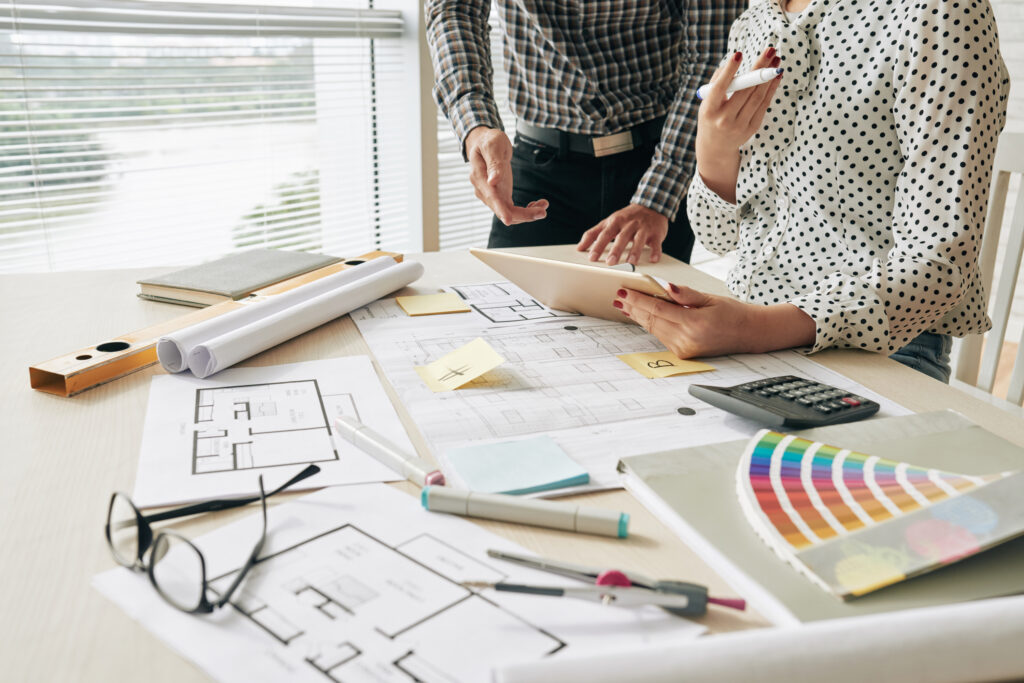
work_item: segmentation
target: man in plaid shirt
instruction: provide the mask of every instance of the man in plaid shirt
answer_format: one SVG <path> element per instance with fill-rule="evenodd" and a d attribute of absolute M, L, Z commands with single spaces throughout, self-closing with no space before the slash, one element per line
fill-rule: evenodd
<path fill-rule="evenodd" d="M 729 27 L 748 5 L 746 0 L 701 3 L 696 0 L 497 0 L 510 82 L 511 105 L 518 121 L 514 148 L 502 127 L 493 96 L 488 17 L 491 0 L 426 0 L 427 35 L 435 70 L 435 96 L 459 138 L 476 193 L 495 213 L 489 247 L 577 243 L 596 262 L 612 244 L 605 261 L 612 265 L 624 258 L 635 265 L 647 245 L 652 263 L 664 252 L 688 262 L 694 238 L 686 216 L 685 195 L 695 164 L 694 139 L 699 101 L 694 94 L 701 84 L 708 82 L 726 51 Z"/>

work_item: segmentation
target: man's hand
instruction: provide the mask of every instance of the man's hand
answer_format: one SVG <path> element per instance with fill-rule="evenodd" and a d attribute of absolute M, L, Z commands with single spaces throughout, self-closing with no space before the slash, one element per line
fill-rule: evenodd
<path fill-rule="evenodd" d="M 577 251 L 585 251 L 589 249 L 589 261 L 598 261 L 610 243 L 614 240 L 605 262 L 610 265 L 617 264 L 627 248 L 630 247 L 626 261 L 634 265 L 638 263 L 645 245 L 650 246 L 650 262 L 654 263 L 660 260 L 662 243 L 667 236 L 668 228 L 668 219 L 664 215 L 644 206 L 632 204 L 613 213 L 595 226 L 585 232 L 577 246 Z"/>
<path fill-rule="evenodd" d="M 689 288 L 670 284 L 669 293 L 673 302 L 629 290 L 620 290 L 614 304 L 659 340 L 678 358 L 710 357 L 735 353 L 760 353 L 813 344 L 816 333 L 816 323 L 812 318 L 794 305 L 786 303 L 767 306 L 746 303 L 727 297 L 711 295 Z"/>
<path fill-rule="evenodd" d="M 473 129 L 468 135 L 465 142 L 466 152 L 471 168 L 470 179 L 474 187 L 476 197 L 483 201 L 506 226 L 545 218 L 548 205 L 547 200 L 543 199 L 530 202 L 526 207 L 515 207 L 512 197 L 513 181 L 511 165 L 512 145 L 504 131 L 481 126 Z"/>

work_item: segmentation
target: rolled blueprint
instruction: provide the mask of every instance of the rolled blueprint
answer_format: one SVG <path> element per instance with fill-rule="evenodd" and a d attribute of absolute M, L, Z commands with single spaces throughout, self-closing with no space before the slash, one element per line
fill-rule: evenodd
<path fill-rule="evenodd" d="M 200 370 L 197 376 L 204 377 L 259 352 L 351 311 L 412 282 L 423 273 L 422 265 L 412 262 L 397 263 L 392 257 L 378 257 L 364 263 L 242 307 L 218 317 L 195 324 L 160 339 L 157 344 L 157 355 L 163 367 L 170 372 L 181 372 L 190 368 L 192 353 L 198 346 L 214 342 L 213 352 L 200 354 L 193 371 Z"/>
<path fill-rule="evenodd" d="M 156 348 L 159 361 L 165 370 L 175 373 L 189 369 L 189 353 L 198 344 L 290 308 L 297 304 L 398 264 L 392 257 L 379 257 L 295 288 L 247 305 L 230 312 L 177 331 L 158 340 Z"/>
<path fill-rule="evenodd" d="M 598 683 L 626 680 L 654 683 L 744 681 L 800 683 L 909 682 L 950 683 L 967 681 L 1020 680 L 1024 672 L 1024 596 L 1011 597 L 817 622 L 805 625 L 745 631 L 620 652 L 610 652 L 588 657 L 555 657 L 494 670 L 494 683 L 551 683 L 574 680 Z"/>
<path fill-rule="evenodd" d="M 240 361 L 374 301 L 411 283 L 422 275 L 423 267 L 420 263 L 407 261 L 389 267 L 295 304 L 290 307 L 196 344 L 188 354 L 188 367 L 196 377 L 205 378 Z"/>

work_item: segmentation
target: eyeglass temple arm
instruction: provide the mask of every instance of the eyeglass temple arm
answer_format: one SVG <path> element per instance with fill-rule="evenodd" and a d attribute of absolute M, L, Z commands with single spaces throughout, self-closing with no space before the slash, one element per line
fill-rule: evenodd
<path fill-rule="evenodd" d="M 147 522 L 154 522 L 177 518 L 196 514 L 235 508 L 244 506 L 261 499 L 261 495 L 237 499 L 222 499 L 206 501 L 179 508 L 144 516 L 143 520 Z M 320 472 L 320 467 L 312 464 L 275 489 L 265 494 L 268 497 L 282 491 L 298 482 Z"/>
<path fill-rule="evenodd" d="M 262 490 L 262 475 L 260 478 L 262 518 L 262 530 L 259 538 L 246 562 L 237 573 L 235 578 L 222 596 L 215 604 L 216 608 L 227 604 L 233 594 L 249 571 L 256 563 L 264 545 L 266 537 L 267 521 L 266 496 L 271 494 L 264 494 Z"/>

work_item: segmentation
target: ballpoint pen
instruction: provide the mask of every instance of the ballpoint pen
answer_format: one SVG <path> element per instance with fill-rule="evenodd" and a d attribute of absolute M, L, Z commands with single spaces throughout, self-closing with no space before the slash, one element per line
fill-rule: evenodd
<path fill-rule="evenodd" d="M 635 572 L 628 573 L 617 570 L 604 570 L 561 561 L 515 554 L 491 549 L 487 556 L 595 584 L 585 588 L 574 588 L 527 586 L 516 584 L 473 582 L 470 587 L 490 587 L 500 591 L 516 592 L 595 600 L 608 604 L 626 605 L 649 604 L 657 605 L 669 612 L 681 616 L 699 616 L 705 614 L 708 603 L 744 611 L 746 605 L 745 600 L 709 597 L 706 587 L 692 583 L 668 580 L 655 580 Z"/>

